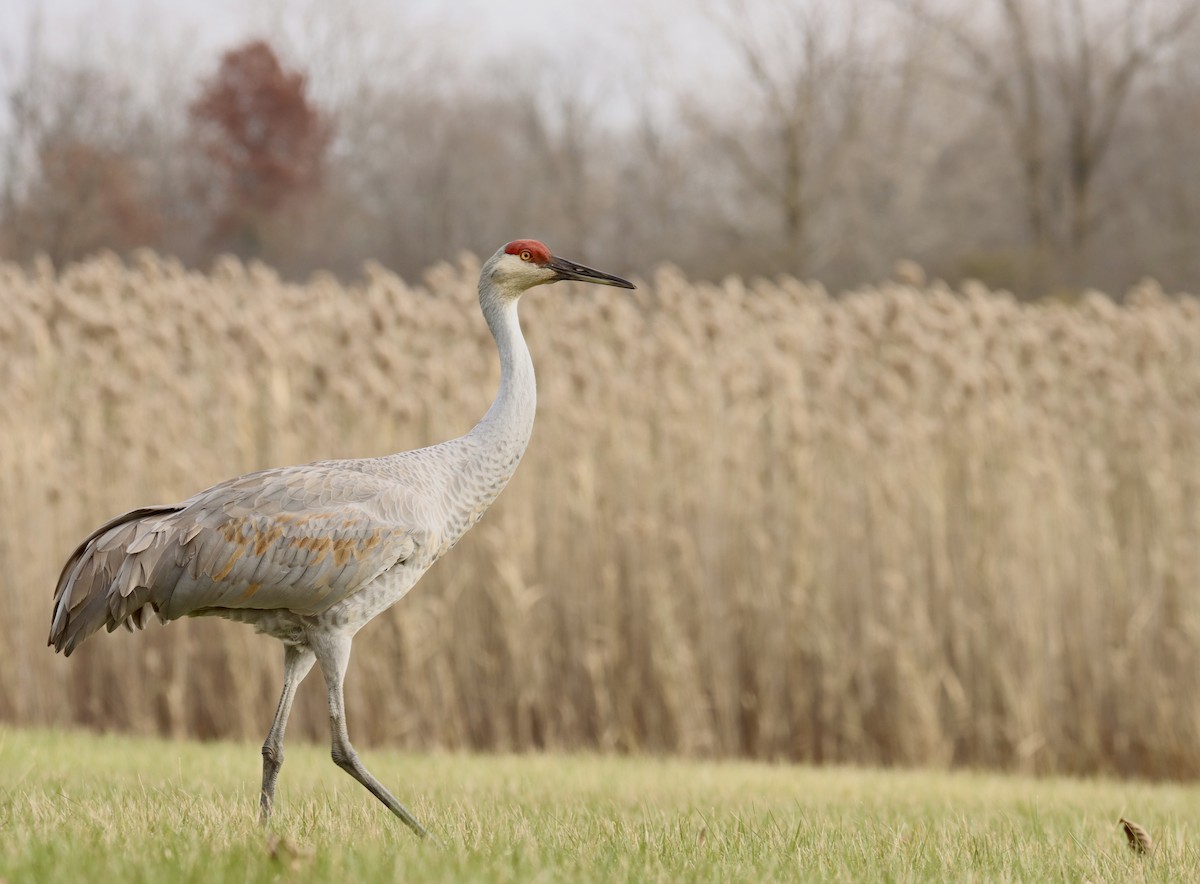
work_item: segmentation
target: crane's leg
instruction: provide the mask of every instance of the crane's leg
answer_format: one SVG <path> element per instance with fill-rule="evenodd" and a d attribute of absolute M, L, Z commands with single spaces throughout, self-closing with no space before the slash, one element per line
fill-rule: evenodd
<path fill-rule="evenodd" d="M 260 818 L 263 823 L 267 822 L 271 815 L 277 778 L 284 760 L 283 741 L 287 722 L 297 688 L 312 668 L 316 658 L 311 648 L 285 644 L 284 683 L 274 720 L 262 748 L 263 764 L 263 774 L 260 801 Z"/>
<path fill-rule="evenodd" d="M 329 709 L 332 738 L 332 757 L 335 763 L 364 786 L 411 829 L 423 838 L 428 836 L 428 832 L 402 804 L 363 766 L 348 736 L 344 706 L 343 685 L 351 647 L 352 636 L 325 636 L 313 644 L 327 684 Z"/>

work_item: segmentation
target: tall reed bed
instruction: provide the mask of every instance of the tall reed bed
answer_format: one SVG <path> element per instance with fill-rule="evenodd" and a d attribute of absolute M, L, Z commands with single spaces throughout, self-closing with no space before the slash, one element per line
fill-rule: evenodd
<path fill-rule="evenodd" d="M 884 764 L 982 765 L 1033 771 L 1200 775 L 1200 306 L 1145 284 L 1120 305 L 1097 293 L 1066 303 L 1020 304 L 998 292 L 887 284 L 837 297 L 792 279 L 695 285 L 668 267 L 634 291 L 535 289 L 523 299 L 523 320 L 539 372 L 539 419 L 525 463 L 493 511 L 409 596 L 359 635 L 346 691 L 353 732 L 363 744 L 507 750 L 583 748 Z M 103 256 L 61 271 L 0 265 L 0 721 L 260 739 L 272 715 L 282 665 L 278 645 L 240 625 L 202 619 L 90 639 L 69 662 L 44 647 L 56 570 L 79 539 L 103 519 L 139 504 L 174 501 L 240 471 L 319 458 L 376 455 L 462 434 L 486 410 L 497 381 L 497 360 L 475 302 L 476 259 L 434 268 L 415 286 L 373 266 L 349 288 L 327 277 L 286 285 L 267 268 L 225 262 L 204 276 L 148 254 L 127 265 Z M 301 691 L 292 733 L 325 740 L 324 701 L 317 676 Z"/>

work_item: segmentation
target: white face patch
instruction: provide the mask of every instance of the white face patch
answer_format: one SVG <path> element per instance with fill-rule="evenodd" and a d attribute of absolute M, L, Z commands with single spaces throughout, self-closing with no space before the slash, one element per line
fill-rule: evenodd
<path fill-rule="evenodd" d="M 554 281 L 556 274 L 552 269 L 532 261 L 523 261 L 518 254 L 509 254 L 501 252 L 494 259 L 494 265 L 491 272 L 491 278 L 502 289 L 511 289 L 511 297 L 518 297 L 525 289 Z"/>

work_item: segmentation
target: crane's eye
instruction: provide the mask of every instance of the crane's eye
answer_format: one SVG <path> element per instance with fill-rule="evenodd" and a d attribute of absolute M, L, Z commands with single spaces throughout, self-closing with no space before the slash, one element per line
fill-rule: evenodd
<path fill-rule="evenodd" d="M 520 259 L 526 262 L 530 261 L 532 257 L 532 253 L 528 249 L 522 250 L 519 254 Z"/>

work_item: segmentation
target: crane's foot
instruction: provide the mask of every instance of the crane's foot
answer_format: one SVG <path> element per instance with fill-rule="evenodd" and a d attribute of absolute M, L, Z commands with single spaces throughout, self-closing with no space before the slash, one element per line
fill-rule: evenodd
<path fill-rule="evenodd" d="M 332 754 L 335 763 L 366 787 L 372 794 L 417 835 L 424 839 L 434 840 L 426 829 L 362 764 L 353 748 L 348 746 L 336 748 Z"/>

